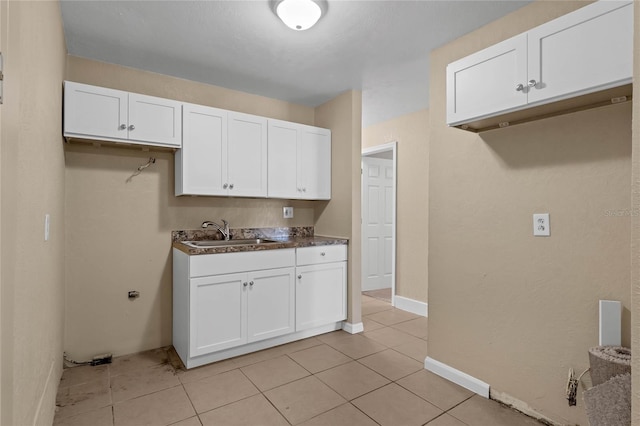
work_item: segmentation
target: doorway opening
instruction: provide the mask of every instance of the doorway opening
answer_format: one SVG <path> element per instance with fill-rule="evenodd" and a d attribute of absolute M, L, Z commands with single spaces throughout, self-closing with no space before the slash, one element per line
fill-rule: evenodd
<path fill-rule="evenodd" d="M 362 149 L 362 196 L 361 203 L 362 219 L 361 224 L 362 246 L 362 291 L 364 295 L 387 301 L 395 307 L 396 281 L 396 206 L 397 182 L 397 141 L 369 148 Z"/>

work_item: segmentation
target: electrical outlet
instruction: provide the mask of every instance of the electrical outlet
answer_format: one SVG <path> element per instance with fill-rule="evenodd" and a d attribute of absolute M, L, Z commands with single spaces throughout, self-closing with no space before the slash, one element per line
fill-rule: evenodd
<path fill-rule="evenodd" d="M 293 218 L 294 216 L 294 212 L 293 207 L 283 207 L 283 218 Z"/>
<path fill-rule="evenodd" d="M 549 216 L 548 212 L 543 214 L 533 214 L 533 236 L 550 236 L 550 225 Z"/>

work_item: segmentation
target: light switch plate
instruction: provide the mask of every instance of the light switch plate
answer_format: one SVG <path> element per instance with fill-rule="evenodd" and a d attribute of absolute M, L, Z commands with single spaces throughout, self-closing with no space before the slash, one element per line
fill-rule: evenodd
<path fill-rule="evenodd" d="M 50 232 L 50 214 L 45 214 L 44 233 L 44 240 L 45 242 L 49 240 Z"/>
<path fill-rule="evenodd" d="M 283 207 L 283 218 L 293 218 L 294 216 L 294 212 L 293 207 Z"/>
<path fill-rule="evenodd" d="M 550 228 L 549 213 L 544 213 L 542 214 L 533 214 L 533 236 L 550 236 Z"/>

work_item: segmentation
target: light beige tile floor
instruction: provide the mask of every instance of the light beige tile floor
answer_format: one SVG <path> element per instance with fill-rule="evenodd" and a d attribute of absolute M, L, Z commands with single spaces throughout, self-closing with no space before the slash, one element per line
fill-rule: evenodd
<path fill-rule="evenodd" d="M 539 425 L 536 421 L 490 400 L 480 397 L 425 370 L 423 365 L 428 343 L 427 319 L 392 308 L 389 304 L 367 296 L 362 298 L 364 333 L 353 335 L 338 331 L 185 371 L 172 348 L 163 348 L 118 358 L 110 365 L 65 369 L 58 392 L 55 426 L 173 425 L 178 426 L 241 425 L 250 426 L 289 425 L 340 426 L 409 425 L 450 426 Z"/>

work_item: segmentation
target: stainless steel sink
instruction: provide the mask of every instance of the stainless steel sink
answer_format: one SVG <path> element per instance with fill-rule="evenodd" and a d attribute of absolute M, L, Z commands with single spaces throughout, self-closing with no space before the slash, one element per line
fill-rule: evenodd
<path fill-rule="evenodd" d="M 183 244 L 196 248 L 226 247 L 233 246 L 258 245 L 268 243 L 274 243 L 278 241 L 263 239 L 237 239 L 235 240 L 212 240 L 190 241 L 183 241 Z"/>

